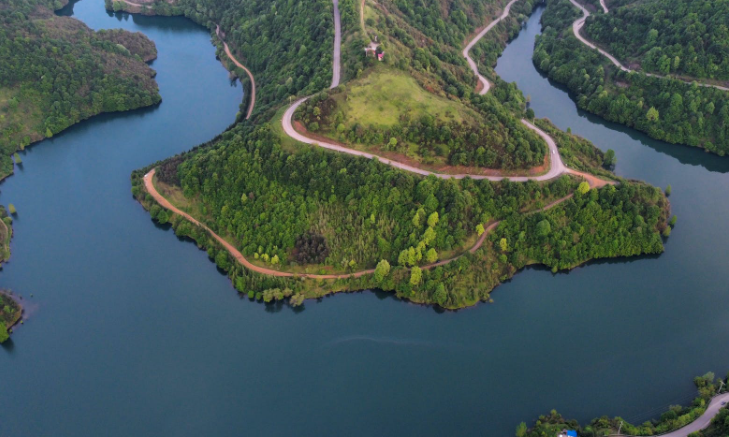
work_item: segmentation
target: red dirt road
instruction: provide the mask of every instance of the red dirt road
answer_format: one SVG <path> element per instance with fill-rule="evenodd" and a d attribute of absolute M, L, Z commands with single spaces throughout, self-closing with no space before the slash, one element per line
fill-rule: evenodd
<path fill-rule="evenodd" d="M 216 33 L 219 38 L 223 44 L 224 50 L 226 54 L 233 63 L 240 68 L 244 70 L 247 74 L 251 82 L 251 92 L 250 99 L 247 112 L 246 119 L 250 119 L 253 110 L 255 105 L 256 97 L 256 86 L 255 79 L 250 70 L 237 60 L 232 54 L 227 43 L 223 39 L 221 35 L 219 25 L 216 24 Z"/>
<path fill-rule="evenodd" d="M 300 274 L 276 270 L 256 265 L 252 263 L 239 252 L 234 246 L 214 232 L 208 227 L 191 216 L 176 207 L 158 192 L 153 182 L 155 173 L 155 169 L 153 169 L 144 176 L 144 185 L 148 193 L 164 208 L 176 214 L 181 216 L 192 223 L 203 228 L 214 238 L 241 264 L 248 269 L 262 274 L 280 277 L 302 277 L 314 279 L 345 279 L 351 277 L 359 277 L 374 273 L 374 268 L 346 274 Z M 473 254 L 482 246 L 488 234 L 497 227 L 500 221 L 495 221 L 487 225 L 484 232 L 473 246 L 468 251 Z M 463 256 L 462 254 L 458 256 L 420 267 L 422 269 L 428 270 L 440 266 L 447 264 Z M 569 195 L 550 203 L 539 211 L 544 211 L 557 205 L 569 199 L 573 195 Z"/>

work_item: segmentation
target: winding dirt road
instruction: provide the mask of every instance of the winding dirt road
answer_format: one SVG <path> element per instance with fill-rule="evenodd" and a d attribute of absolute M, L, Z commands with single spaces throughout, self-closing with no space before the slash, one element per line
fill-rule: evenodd
<path fill-rule="evenodd" d="M 374 273 L 374 268 L 345 274 L 313 274 L 285 272 L 256 265 L 250 262 L 238 249 L 207 226 L 175 206 L 157 190 L 154 184 L 154 177 L 156 170 L 152 169 L 143 177 L 145 189 L 162 207 L 184 218 L 194 224 L 204 229 L 228 251 L 234 259 L 248 269 L 266 275 L 281 277 L 300 277 L 314 279 L 344 279 L 352 277 L 359 277 Z M 500 221 L 494 221 L 487 225 L 484 232 L 472 247 L 467 250 L 471 253 L 475 253 L 483 244 L 488 234 L 499 225 Z M 464 254 L 419 267 L 426 270 L 447 264 L 460 258 Z M 530 212 L 545 211 L 571 198 L 571 194 L 553 202 L 538 210 Z"/>
<path fill-rule="evenodd" d="M 483 95 L 489 92 L 491 85 L 485 77 L 479 73 L 477 64 L 469 55 L 470 50 L 495 26 L 509 15 L 511 7 L 517 0 L 511 0 L 506 6 L 502 14 L 479 32 L 465 47 L 462 54 L 466 59 L 471 69 L 477 76 L 479 81 L 483 85 L 479 93 L 479 94 Z"/>
<path fill-rule="evenodd" d="M 583 27 L 587 19 L 590 15 L 589 11 L 575 0 L 570 0 L 571 3 L 582 11 L 583 15 L 582 17 L 573 22 L 572 26 L 575 37 L 585 45 L 592 49 L 596 50 L 610 61 L 614 65 L 624 72 L 637 72 L 624 66 L 621 62 L 608 52 L 602 49 L 582 36 L 580 32 Z M 691 84 L 696 83 L 698 86 L 715 88 L 724 91 L 729 91 L 728 87 L 717 85 L 704 83 L 697 81 L 681 80 L 686 83 Z M 640 72 L 643 74 L 650 77 L 665 79 L 676 79 L 651 73 Z M 607 7 L 604 3 L 604 0 L 601 0 L 601 5 L 606 14 L 608 12 Z"/>
<path fill-rule="evenodd" d="M 251 84 L 251 91 L 249 103 L 247 112 L 246 119 L 250 119 L 252 113 L 255 105 L 256 97 L 256 86 L 255 79 L 253 75 L 250 70 L 237 60 L 232 54 L 227 43 L 226 43 L 221 34 L 219 25 L 216 23 L 216 34 L 220 40 L 223 44 L 224 50 L 226 54 L 233 63 L 240 68 L 244 70 L 247 74 L 250 80 Z"/>

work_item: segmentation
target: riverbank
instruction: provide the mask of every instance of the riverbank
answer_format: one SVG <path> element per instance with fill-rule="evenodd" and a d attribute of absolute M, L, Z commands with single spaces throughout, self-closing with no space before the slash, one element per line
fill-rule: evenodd
<path fill-rule="evenodd" d="M 721 156 L 729 154 L 729 143 L 724 131 L 724 115 L 728 109 L 726 87 L 718 85 L 693 81 L 688 82 L 678 77 L 658 76 L 654 74 L 635 72 L 622 65 L 615 57 L 586 40 L 580 33 L 585 22 L 587 11 L 571 0 L 558 0 L 547 5 L 542 24 L 545 30 L 537 40 L 532 59 L 535 66 L 551 79 L 568 87 L 578 107 L 606 119 L 646 133 L 651 137 L 671 143 L 701 148 Z M 584 70 L 585 74 L 577 76 L 576 72 Z"/>
<path fill-rule="evenodd" d="M 712 423 L 712 419 L 719 414 L 726 415 L 726 406 L 729 401 L 729 394 L 726 390 L 726 378 L 715 379 L 714 373 L 710 373 L 694 378 L 694 383 L 698 391 L 698 395 L 690 406 L 672 405 L 657 418 L 639 425 L 634 425 L 620 417 L 609 419 L 605 416 L 594 419 L 583 427 L 576 420 L 567 420 L 554 410 L 548 415 L 541 415 L 534 426 L 528 429 L 524 422 L 517 427 L 517 437 L 535 437 L 549 435 L 555 435 L 565 429 L 573 429 L 579 437 L 591 437 L 597 435 L 617 435 L 629 437 L 638 436 L 689 437 L 703 437 L 701 431 L 707 429 Z"/>
<path fill-rule="evenodd" d="M 95 32 L 79 20 L 57 15 L 37 0 L 22 0 L 14 4 L 11 12 L 0 17 L 0 22 L 7 35 L 0 44 L 0 50 L 14 54 L 4 61 L 4 84 L 0 89 L 0 109 L 4 113 L 0 120 L 0 181 L 12 174 L 20 158 L 16 155 L 14 163 L 10 156 L 34 144 L 58 134 L 72 126 L 99 114 L 131 110 L 156 105 L 162 100 L 154 78 L 155 72 L 144 62 L 157 56 L 154 43 L 141 33 L 129 33 L 121 30 Z"/>

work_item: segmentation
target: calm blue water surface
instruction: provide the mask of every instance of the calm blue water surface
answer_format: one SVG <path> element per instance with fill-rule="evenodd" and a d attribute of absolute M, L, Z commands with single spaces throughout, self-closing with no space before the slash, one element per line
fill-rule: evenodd
<path fill-rule="evenodd" d="M 594 263 L 564 275 L 531 268 L 494 292 L 495 304 L 449 313 L 401 302 L 388 295 L 368 292 L 340 295 L 307 304 L 301 313 L 284 306 L 263 306 L 238 297 L 227 278 L 191 243 L 178 240 L 170 229 L 157 227 L 130 195 L 129 172 L 213 138 L 233 121 L 243 93 L 215 58 L 208 31 L 184 19 L 108 15 L 101 2 L 86 0 L 65 9 L 95 29 L 120 27 L 144 33 L 156 42 L 160 58 L 153 62 L 164 101 L 157 108 L 97 117 L 26 150 L 23 167 L 1 185 L 0 202 L 18 207 L 12 258 L 0 274 L 0 284 L 24 295 L 32 317 L 14 334 L 12 344 L 0 348 L 0 436 L 407 436 L 512 436 L 517 423 L 553 409 L 583 420 L 606 413 L 640 421 L 654 417 L 669 404 L 688 401 L 693 396 L 692 377 L 710 370 L 723 374 L 729 367 L 729 237 L 728 160 L 685 147 L 664 144 L 579 112 L 567 94 L 536 73 L 530 59 L 541 10 L 537 11 L 500 60 L 496 71 L 531 96 L 536 113 L 617 153 L 619 174 L 674 188 L 671 200 L 679 222 L 661 257 Z"/>

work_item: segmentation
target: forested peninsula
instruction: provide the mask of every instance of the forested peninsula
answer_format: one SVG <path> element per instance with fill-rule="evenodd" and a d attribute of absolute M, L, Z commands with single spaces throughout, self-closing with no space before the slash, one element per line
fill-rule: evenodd
<path fill-rule="evenodd" d="M 140 33 L 132 33 L 121 30 L 95 32 L 77 19 L 57 16 L 52 11 L 65 5 L 62 1 L 40 0 L 11 0 L 0 3 L 0 130 L 0 180 L 13 172 L 12 155 L 33 143 L 51 137 L 76 123 L 99 113 L 128 110 L 156 104 L 161 101 L 153 70 L 144 62 L 156 58 L 154 43 Z M 15 163 L 20 164 L 19 155 L 15 154 Z"/>
<path fill-rule="evenodd" d="M 489 85 L 477 80 L 461 52 L 466 41 L 502 13 L 506 2 L 451 1 L 445 9 L 404 1 L 356 2 L 319 0 L 308 3 L 273 4 L 264 0 L 218 2 L 181 0 L 171 3 L 108 2 L 107 7 L 146 13 L 183 14 L 213 30 L 219 27 L 234 56 L 254 74 L 259 85 L 252 119 L 243 119 L 216 138 L 188 152 L 132 173 L 132 192 L 159 223 L 170 223 L 179 236 L 192 238 L 229 277 L 238 291 L 265 302 L 288 300 L 294 305 L 335 292 L 376 288 L 395 292 L 401 299 L 455 309 L 491 300 L 491 289 L 529 264 L 544 264 L 554 271 L 572 268 L 592 259 L 663 252 L 662 236 L 670 232 L 668 201 L 661 190 L 636 181 L 621 180 L 605 168 L 612 160 L 584 139 L 559 131 L 546 120 L 534 120 L 560 153 L 549 157 L 544 140 L 520 120 L 534 118 L 521 91 L 497 78 L 492 68 L 504 45 L 534 5 L 528 1 L 519 2 L 472 50 Z M 426 176 L 399 169 L 392 163 L 410 159 L 426 166 L 459 166 L 469 170 L 538 175 L 561 157 L 572 170 L 542 183 L 517 176 L 514 181 L 469 177 L 450 178 L 437 173 Z M 389 163 L 331 151 L 294 140 L 286 129 L 284 109 L 296 99 L 315 93 L 295 116 L 306 135 L 326 135 L 348 146 L 394 153 Z M 341 83 L 335 25 L 341 15 Z"/>
<path fill-rule="evenodd" d="M 575 431 L 579 437 L 588 437 L 617 435 L 634 436 L 695 437 L 724 437 L 729 434 L 729 410 L 726 406 L 729 397 L 726 378 L 717 378 L 710 372 L 693 379 L 697 390 L 697 397 L 688 405 L 672 405 L 657 418 L 638 424 L 633 424 L 621 417 L 610 418 L 606 416 L 594 419 L 584 426 L 580 425 L 578 421 L 566 419 L 554 410 L 546 415 L 541 415 L 529 428 L 525 422 L 516 427 L 516 437 L 532 437 L 555 436 L 566 430 Z"/>
<path fill-rule="evenodd" d="M 596 0 L 586 5 L 591 12 L 580 33 L 615 56 L 624 67 L 615 66 L 607 57 L 578 40 L 573 31 L 573 24 L 583 13 L 569 0 L 549 0 L 542 21 L 544 32 L 537 39 L 533 60 L 536 67 L 557 82 L 566 85 L 579 107 L 607 119 L 642 131 L 654 138 L 673 143 L 699 147 L 722 156 L 729 152 L 729 93 L 726 89 L 729 64 L 727 58 L 729 39 L 725 20 L 727 5 L 723 2 L 679 0 L 666 9 L 665 3 L 656 0 L 642 1 L 622 0 L 609 2 L 609 13 L 604 13 Z"/>

